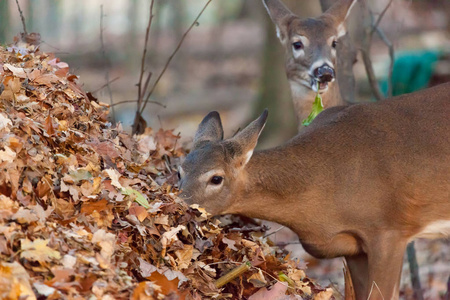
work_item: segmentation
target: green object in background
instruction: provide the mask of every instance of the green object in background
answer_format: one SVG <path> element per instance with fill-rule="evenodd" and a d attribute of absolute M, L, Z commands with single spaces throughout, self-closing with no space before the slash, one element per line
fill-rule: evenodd
<path fill-rule="evenodd" d="M 392 77 L 392 88 L 393 96 L 399 95 L 416 91 L 427 87 L 433 73 L 435 66 L 441 55 L 441 51 L 431 50 L 421 50 L 423 51 L 406 52 L 402 52 L 397 55 L 394 60 L 394 65 Z M 388 84 L 387 83 L 387 79 L 380 82 L 382 92 L 387 95 Z"/>
<path fill-rule="evenodd" d="M 304 126 L 308 126 L 320 112 L 322 112 L 324 108 L 322 101 L 322 99 L 319 93 L 320 92 L 317 92 L 314 103 L 313 104 L 311 112 L 308 117 L 304 120 L 302 121 L 302 125 Z M 319 85 L 318 88 L 319 90 Z"/>

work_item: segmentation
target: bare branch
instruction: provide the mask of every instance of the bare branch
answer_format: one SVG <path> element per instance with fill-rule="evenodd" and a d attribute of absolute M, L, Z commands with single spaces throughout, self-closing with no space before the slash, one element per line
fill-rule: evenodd
<path fill-rule="evenodd" d="M 280 226 L 279 228 L 265 235 L 264 234 L 264 238 L 269 237 L 271 235 L 275 234 L 281 230 L 285 228 L 285 226 Z"/>
<path fill-rule="evenodd" d="M 147 49 L 149 38 L 151 26 L 153 19 L 153 14 L 154 0 L 151 1 L 149 8 L 149 19 L 148 24 L 146 30 L 144 46 L 143 53 L 141 61 L 141 67 L 138 84 L 137 83 L 138 89 L 138 97 L 136 110 L 135 117 L 132 127 L 132 132 L 133 134 L 143 129 L 143 123 L 145 123 L 145 120 L 143 120 L 140 110 L 142 105 L 144 95 L 148 87 L 152 73 L 149 73 L 143 87 L 142 82 L 145 71 L 145 62 L 147 55 Z"/>
<path fill-rule="evenodd" d="M 236 228 L 230 228 L 229 231 L 232 232 L 257 232 L 255 231 L 265 232 L 269 229 L 268 228 L 266 225 L 256 226 L 249 226 L 245 225 L 244 227 Z"/>
<path fill-rule="evenodd" d="M 390 62 L 388 73 L 388 77 L 387 84 L 388 85 L 387 94 L 388 97 L 392 97 L 393 93 L 392 79 L 394 66 L 394 49 L 393 45 L 385 35 L 383 31 L 379 28 L 377 27 L 376 31 L 378 35 L 388 48 L 389 52 Z"/>
<path fill-rule="evenodd" d="M 373 64 L 370 57 L 370 51 L 369 53 L 370 46 L 361 49 L 361 52 L 363 61 L 366 71 L 368 77 L 369 83 L 376 99 L 381 101 L 384 97 L 378 85 L 378 84 L 373 67 Z"/>
<path fill-rule="evenodd" d="M 140 101 L 138 100 L 126 100 L 122 101 L 116 102 L 110 105 L 112 107 L 118 105 L 129 103 L 134 103 Z M 164 108 L 167 108 L 167 106 L 159 102 L 155 101 L 148 101 L 148 103 L 155 104 L 160 106 Z"/>
<path fill-rule="evenodd" d="M 146 30 L 144 48 L 142 57 L 141 62 L 141 68 L 139 80 L 138 85 L 138 105 L 137 109 L 139 110 L 140 109 L 144 94 L 145 94 L 145 90 L 148 85 L 149 79 L 150 81 L 151 73 L 149 75 L 144 86 L 144 90 L 143 91 L 142 82 L 145 70 L 145 61 L 147 53 L 147 49 L 150 31 L 153 18 L 153 12 L 154 0 L 151 0 L 149 15 L 149 19 L 148 24 Z"/>
<path fill-rule="evenodd" d="M 394 0 L 390 0 L 383 10 L 380 14 L 377 20 L 373 25 L 372 29 L 372 33 L 376 28 L 378 28 L 379 25 L 381 21 L 388 9 L 391 5 L 393 1 Z"/>
<path fill-rule="evenodd" d="M 276 246 L 279 247 L 285 247 L 291 245 L 297 244 L 301 244 L 300 241 L 296 240 L 298 241 L 294 241 L 282 242 L 276 243 Z"/>
<path fill-rule="evenodd" d="M 173 52 L 168 59 L 166 63 L 158 77 L 155 82 L 152 88 L 147 95 L 145 99 L 144 105 L 142 107 L 140 113 L 142 114 L 145 108 L 147 103 L 160 80 L 161 78 L 164 74 L 173 58 L 176 54 L 180 48 L 186 37 L 193 27 L 198 24 L 198 20 L 212 0 L 208 0 L 206 4 L 204 6 L 191 25 L 183 35 L 177 46 Z"/>
<path fill-rule="evenodd" d="M 23 13 L 19 4 L 18 0 L 16 0 L 16 3 L 18 8 L 22 23 L 24 32 L 25 37 L 26 36 L 28 36 L 28 33 L 27 32 L 25 19 L 23 15 Z"/>
<path fill-rule="evenodd" d="M 104 30 L 103 25 L 103 20 L 104 16 L 103 11 L 103 5 L 100 6 L 101 11 L 100 20 L 100 32 L 101 50 L 104 62 L 106 63 L 106 71 L 105 75 L 106 85 L 110 100 L 110 105 L 112 108 L 112 113 L 111 115 L 113 120 L 115 121 L 115 113 L 114 106 L 112 106 L 113 102 L 112 89 L 111 91 L 110 82 L 111 82 L 109 76 L 109 71 L 110 65 L 108 57 L 107 59 L 106 49 L 104 44 L 103 33 Z"/>
<path fill-rule="evenodd" d="M 393 0 L 389 0 L 388 4 L 385 7 L 378 17 L 376 21 L 374 19 L 374 14 L 366 2 L 365 3 L 371 19 L 371 24 L 369 29 L 367 30 L 365 40 L 362 47 L 361 52 L 364 64 L 370 85 L 374 95 L 377 100 L 383 99 L 384 97 L 377 82 L 372 62 L 370 58 L 370 50 L 374 31 L 376 32 L 386 45 L 388 48 L 391 61 L 390 62 L 388 77 L 388 96 L 392 96 L 392 78 L 394 58 L 394 51 L 392 43 L 388 40 L 383 31 L 378 27 L 381 21 L 387 10 L 392 4 Z"/>
<path fill-rule="evenodd" d="M 94 90 L 90 93 L 95 93 L 108 86 L 108 84 L 110 84 L 118 80 L 119 79 L 121 78 L 119 77 L 117 77 L 109 81 L 95 90 Z"/>

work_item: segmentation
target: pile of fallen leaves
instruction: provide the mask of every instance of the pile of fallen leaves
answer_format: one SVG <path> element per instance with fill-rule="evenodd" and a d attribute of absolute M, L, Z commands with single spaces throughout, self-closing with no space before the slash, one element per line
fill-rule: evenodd
<path fill-rule="evenodd" d="M 123 131 L 120 125 L 114 127 L 108 121 L 108 105 L 100 103 L 91 94 L 84 92 L 78 83 L 78 77 L 69 73 L 69 66 L 51 54 L 40 52 L 37 46 L 25 44 L 0 49 L 0 299 L 163 299 L 167 297 L 171 299 L 240 298 L 247 299 L 330 299 L 331 291 L 320 288 L 306 277 L 295 261 L 289 259 L 285 252 L 273 246 L 262 231 L 224 229 L 217 219 L 211 219 L 204 210 L 196 206 L 187 207 L 176 195 L 174 169 L 178 159 L 185 153 L 177 144 L 178 137 L 170 131 L 148 132 L 141 136 L 133 137 Z M 232 279 L 230 271 L 241 275 Z"/>

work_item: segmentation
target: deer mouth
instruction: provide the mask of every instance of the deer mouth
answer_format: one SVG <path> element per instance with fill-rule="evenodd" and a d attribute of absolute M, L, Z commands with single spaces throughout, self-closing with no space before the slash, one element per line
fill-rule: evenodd
<path fill-rule="evenodd" d="M 312 77 L 311 80 L 311 87 L 314 92 L 317 92 L 322 93 L 328 90 L 328 83 L 329 85 L 330 81 L 319 81 L 319 79 Z"/>

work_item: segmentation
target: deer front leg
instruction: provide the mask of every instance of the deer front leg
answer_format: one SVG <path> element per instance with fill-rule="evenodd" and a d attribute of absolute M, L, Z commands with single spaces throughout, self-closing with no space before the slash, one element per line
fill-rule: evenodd
<path fill-rule="evenodd" d="M 376 300 L 396 300 L 399 296 L 399 287 L 403 262 L 403 258 L 407 243 L 407 241 L 397 232 L 387 232 L 370 242 L 368 246 L 368 267 L 369 275 L 367 288 L 368 290 L 368 297 L 365 299 Z"/>
<path fill-rule="evenodd" d="M 366 253 L 362 253 L 352 256 L 347 256 L 345 257 L 350 273 L 351 278 L 353 285 L 355 295 L 355 299 L 351 295 L 345 295 L 345 299 L 354 300 L 352 299 L 363 300 L 367 299 L 367 295 L 368 269 L 368 259 Z"/>

